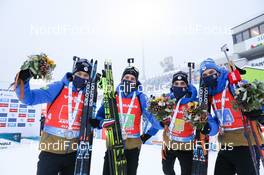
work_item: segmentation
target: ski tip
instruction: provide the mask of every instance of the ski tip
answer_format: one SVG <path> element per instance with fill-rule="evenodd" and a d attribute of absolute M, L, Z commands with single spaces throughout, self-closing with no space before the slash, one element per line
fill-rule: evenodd
<path fill-rule="evenodd" d="M 228 52 L 229 50 L 228 46 L 226 45 L 228 44 L 224 44 L 221 48 L 221 51 L 224 52 Z"/>
<path fill-rule="evenodd" d="M 75 56 L 73 56 L 73 61 L 76 61 L 80 59 L 79 57 Z"/>
<path fill-rule="evenodd" d="M 93 64 L 93 59 L 91 59 L 90 62 L 90 64 L 94 65 Z"/>
<path fill-rule="evenodd" d="M 95 79 L 95 83 L 96 81 L 97 83 L 101 81 L 101 74 L 98 75 L 98 73 Z"/>
<path fill-rule="evenodd" d="M 102 70 L 102 76 L 105 77 L 106 77 L 106 73 L 105 70 Z"/>

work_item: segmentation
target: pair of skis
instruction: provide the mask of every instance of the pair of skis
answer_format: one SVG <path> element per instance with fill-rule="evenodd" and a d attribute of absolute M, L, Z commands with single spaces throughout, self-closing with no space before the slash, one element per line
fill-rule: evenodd
<path fill-rule="evenodd" d="M 258 123 L 255 121 L 249 121 L 244 115 L 242 119 L 243 121 L 244 135 L 247 140 L 249 147 L 250 153 L 253 163 L 256 174 L 258 175 L 259 173 L 258 161 L 256 155 L 256 150 L 252 141 L 250 137 L 250 130 L 254 138 L 259 156 L 263 166 L 264 168 L 264 153 L 263 142 L 262 133 Z M 234 64 L 229 58 L 227 54 L 227 53 L 229 50 L 227 47 L 227 45 L 225 45 L 221 47 L 221 51 L 224 52 L 228 62 L 229 73 L 228 77 L 230 81 L 234 88 L 236 88 L 240 86 L 240 83 L 242 79 L 239 71 Z"/>
<path fill-rule="evenodd" d="M 113 175 L 126 175 L 127 173 L 127 164 L 124 151 L 124 145 L 122 137 L 121 126 L 120 124 L 118 110 L 116 100 L 116 96 L 114 87 L 114 83 L 112 69 L 112 63 L 109 61 L 105 61 L 104 66 L 104 70 L 102 71 L 101 86 L 103 90 L 104 97 L 103 99 L 104 103 L 105 117 L 107 119 L 114 119 L 115 121 L 114 125 L 111 126 L 106 129 L 107 141 L 106 139 L 108 158 L 109 162 L 110 174 Z"/>
<path fill-rule="evenodd" d="M 196 130 L 196 136 L 194 144 L 195 144 L 194 148 L 193 157 L 192 171 L 192 175 L 207 175 L 208 159 L 208 153 L 205 146 L 209 141 L 209 137 L 205 135 L 202 134 L 200 130 Z M 201 105 L 205 111 L 208 111 L 209 104 L 208 101 L 208 89 L 203 83 L 201 78 L 200 82 L 199 93 L 199 105 Z"/>
<path fill-rule="evenodd" d="M 206 143 L 210 142 L 209 141 L 209 137 L 202 134 L 201 131 L 196 129 L 194 144 L 195 144 L 193 152 L 192 172 L 192 175 L 207 175 L 208 159 L 208 154 L 205 147 Z M 202 80 L 203 79 L 200 79 L 199 90 L 199 105 L 206 111 L 208 111 L 209 106 L 208 99 L 208 89 L 204 84 Z M 191 62 L 188 63 L 189 73 L 189 82 L 191 85 L 192 75 L 192 71 L 193 71 L 195 67 L 195 63 Z"/>
<path fill-rule="evenodd" d="M 92 65 L 92 69 L 91 73 L 90 78 L 86 86 L 85 93 L 84 103 L 83 108 L 81 120 L 80 132 L 78 149 L 77 150 L 77 155 L 75 164 L 75 168 L 74 175 L 89 175 L 90 173 L 91 158 L 92 154 L 93 136 L 93 128 L 92 128 L 90 120 L 95 117 L 96 106 L 97 96 L 97 81 L 99 80 L 100 76 L 97 72 L 97 59 L 95 62 L 91 59 L 90 64 Z M 78 57 L 74 57 L 74 62 L 78 61 L 79 59 Z"/>

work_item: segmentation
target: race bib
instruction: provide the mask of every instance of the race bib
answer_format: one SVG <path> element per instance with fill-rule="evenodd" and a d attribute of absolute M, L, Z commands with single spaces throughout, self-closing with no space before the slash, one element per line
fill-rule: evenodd
<path fill-rule="evenodd" d="M 182 119 L 176 119 L 175 124 L 173 130 L 173 132 L 180 132 L 184 131 L 184 129 L 185 121 Z"/>
<path fill-rule="evenodd" d="M 135 115 L 131 114 L 123 114 L 122 116 L 119 114 L 121 125 L 122 126 L 123 126 L 125 130 L 133 130 L 134 128 Z"/>
<path fill-rule="evenodd" d="M 223 125 L 226 126 L 231 126 L 234 122 L 234 118 L 230 110 L 226 108 L 225 108 L 223 112 Z M 218 118 L 222 117 L 222 110 L 217 110 L 216 113 Z"/>

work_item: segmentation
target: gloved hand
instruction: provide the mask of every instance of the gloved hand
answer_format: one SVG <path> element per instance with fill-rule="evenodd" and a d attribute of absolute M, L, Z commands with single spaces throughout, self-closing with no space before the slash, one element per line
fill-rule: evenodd
<path fill-rule="evenodd" d="M 235 65 L 236 69 L 238 70 L 241 75 L 245 75 L 246 74 L 246 70 L 242 69 Z"/>
<path fill-rule="evenodd" d="M 153 137 L 151 135 L 147 134 L 142 134 L 140 137 L 143 144 L 150 138 Z"/>
<path fill-rule="evenodd" d="M 100 125 L 100 121 L 96 119 L 90 119 L 91 126 L 94 128 L 98 128 Z"/>
<path fill-rule="evenodd" d="M 210 133 L 211 129 L 209 122 L 208 121 L 202 129 L 201 128 L 201 133 L 205 135 L 208 135 Z"/>
<path fill-rule="evenodd" d="M 256 120 L 263 121 L 264 115 L 263 111 L 260 109 L 258 110 L 254 110 L 247 112 L 243 112 L 243 113 L 247 118 L 249 120 Z"/>
<path fill-rule="evenodd" d="M 103 128 L 107 128 L 110 127 L 114 125 L 115 121 L 114 119 L 104 119 L 101 124 L 102 129 Z"/>
<path fill-rule="evenodd" d="M 32 72 L 31 73 L 30 69 L 25 69 L 27 70 L 22 70 L 19 72 L 18 79 L 19 79 L 25 82 L 29 80 L 33 77 Z"/>
<path fill-rule="evenodd" d="M 166 126 L 170 125 L 171 119 L 170 117 L 167 117 L 163 118 L 163 119 L 160 123 L 160 125 L 164 128 L 165 125 L 168 125 Z"/>

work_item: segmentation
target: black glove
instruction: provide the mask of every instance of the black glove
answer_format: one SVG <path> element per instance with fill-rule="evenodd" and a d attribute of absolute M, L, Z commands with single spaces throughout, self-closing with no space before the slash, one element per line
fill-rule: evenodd
<path fill-rule="evenodd" d="M 168 125 L 166 126 L 170 125 L 171 119 L 170 117 L 166 117 L 165 119 L 164 117 L 162 121 L 160 121 L 160 125 L 164 128 L 165 125 Z"/>
<path fill-rule="evenodd" d="M 246 70 L 240 68 L 235 65 L 236 69 L 238 70 L 241 75 L 245 75 L 246 74 Z"/>
<path fill-rule="evenodd" d="M 141 140 L 143 144 L 150 138 L 152 137 L 152 136 L 148 134 L 144 134 L 140 136 Z"/>
<path fill-rule="evenodd" d="M 201 129 L 201 133 L 205 135 L 208 135 L 210 133 L 211 129 L 210 124 L 207 122 L 203 128 Z"/>
<path fill-rule="evenodd" d="M 259 123 L 264 126 L 264 116 L 258 120 Z"/>
<path fill-rule="evenodd" d="M 94 128 L 98 128 L 100 123 L 100 121 L 96 119 L 90 119 L 91 126 Z"/>
<path fill-rule="evenodd" d="M 25 69 L 27 70 L 21 70 L 19 73 L 18 79 L 20 79 L 24 81 L 25 82 L 32 78 L 33 76 L 32 75 L 32 71 L 31 73 L 30 69 Z"/>
<path fill-rule="evenodd" d="M 260 109 L 258 110 L 254 110 L 247 112 L 243 112 L 243 113 L 247 118 L 249 120 L 259 120 L 260 122 L 263 121 L 264 115 L 263 111 Z"/>

